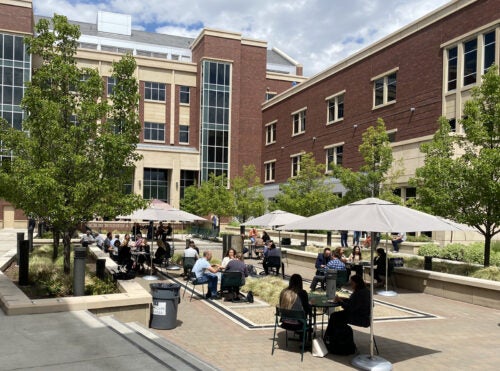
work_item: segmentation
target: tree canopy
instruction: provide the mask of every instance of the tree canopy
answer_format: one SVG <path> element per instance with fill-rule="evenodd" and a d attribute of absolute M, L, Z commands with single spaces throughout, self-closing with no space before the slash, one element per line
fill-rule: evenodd
<path fill-rule="evenodd" d="M 321 163 L 317 164 L 312 153 L 306 153 L 301 156 L 300 165 L 300 170 L 297 176 L 289 178 L 286 184 L 280 184 L 280 191 L 275 197 L 275 201 L 268 206 L 272 210 L 277 210 L 279 209 L 304 216 L 311 216 L 331 209 L 339 205 L 340 200 L 339 196 L 333 193 L 333 184 L 327 182 L 327 178 L 325 174 L 325 165 Z"/>
<path fill-rule="evenodd" d="M 235 205 L 235 215 L 240 222 L 246 222 L 249 217 L 255 217 L 264 214 L 266 207 L 266 202 L 263 194 L 262 193 L 262 187 L 254 165 L 247 166 L 243 166 L 243 176 L 236 177 L 231 180 L 231 191 L 233 194 Z"/>
<path fill-rule="evenodd" d="M 140 124 L 138 118 L 138 84 L 134 76 L 136 65 L 133 56 L 127 56 L 113 64 L 112 76 L 116 82 L 111 103 L 104 99 L 104 83 L 96 69 L 78 67 L 75 56 L 80 32 L 78 26 L 71 25 L 64 16 L 54 15 L 52 23 L 44 18 L 36 24 L 36 36 L 26 38 L 29 53 L 39 57 L 40 63 L 35 66 L 31 82 L 29 82 L 21 105 L 27 114 L 20 131 L 3 122 L 0 133 L 0 139 L 12 154 L 12 166 L 0 170 L 0 195 L 27 214 L 45 222 L 56 231 L 62 232 L 65 250 L 65 272 L 69 273 L 70 240 L 78 225 L 99 216 L 114 216 L 127 213 L 145 204 L 140 196 L 125 192 L 124 184 L 130 183 L 131 172 L 139 157 L 135 151 L 140 132 Z"/>
<path fill-rule="evenodd" d="M 420 206 L 437 214 L 475 227 L 485 237 L 484 265 L 488 266 L 490 262 L 490 252 L 491 238 L 500 232 L 500 80 L 497 66 L 492 66 L 485 75 L 481 85 L 473 89 L 472 98 L 465 103 L 461 124 L 464 132 L 451 135 L 449 124 L 445 118 L 441 118 L 439 129 L 430 143 L 422 145 L 422 151 L 425 155 L 424 167 L 417 169 L 416 176 L 412 181 L 417 185 L 417 202 Z"/>
<path fill-rule="evenodd" d="M 332 175 L 340 180 L 347 190 L 341 202 L 345 204 L 369 197 L 376 197 L 396 202 L 401 202 L 393 193 L 392 179 L 397 174 L 389 174 L 393 161 L 393 157 L 389 139 L 384 121 L 379 117 L 376 126 L 370 126 L 362 135 L 362 143 L 359 147 L 359 151 L 364 159 L 363 165 L 356 172 L 351 169 L 343 167 L 340 165 L 332 165 Z"/>

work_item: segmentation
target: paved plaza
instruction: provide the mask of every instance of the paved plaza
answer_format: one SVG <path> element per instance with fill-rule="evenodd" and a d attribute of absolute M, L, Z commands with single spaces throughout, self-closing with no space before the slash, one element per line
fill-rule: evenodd
<path fill-rule="evenodd" d="M 314 358 L 309 351 L 304 354 L 304 361 L 300 362 L 299 342 L 289 342 L 289 348 L 285 349 L 284 331 L 279 330 L 279 344 L 272 357 L 271 352 L 273 328 L 249 329 L 222 310 L 223 303 L 194 298 L 190 303 L 186 292 L 186 298 L 179 304 L 177 328 L 170 330 L 156 330 L 143 328 L 134 323 L 120 324 L 112 318 L 96 317 L 86 312 L 58 313 L 38 315 L 6 316 L 0 312 L 0 370 L 87 370 L 188 369 L 255 370 L 259 369 L 280 370 L 319 370 L 323 369 L 352 370 L 351 357 L 330 355 L 324 358 Z M 500 311 L 424 294 L 408 292 L 399 289 L 396 297 L 374 297 L 378 300 L 425 315 L 400 319 L 377 319 L 374 328 L 380 356 L 391 362 L 395 370 L 497 370 L 500 362 Z M 363 354 L 369 351 L 369 329 L 352 328 L 359 352 Z M 0 231 L 0 255 L 15 247 L 15 231 Z M 312 278 L 313 269 L 290 265 L 286 267 L 286 274 L 299 273 L 306 278 Z M 175 272 L 167 275 L 177 282 L 184 284 Z M 212 246 L 217 256 L 221 254 L 221 247 Z M 137 277 L 145 286 L 151 283 Z M 207 247 L 200 243 L 201 250 Z"/>

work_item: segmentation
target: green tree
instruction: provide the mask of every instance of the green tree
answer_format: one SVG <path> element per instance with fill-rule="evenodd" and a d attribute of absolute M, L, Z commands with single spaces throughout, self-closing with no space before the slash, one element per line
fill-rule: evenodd
<path fill-rule="evenodd" d="M 260 184 L 260 179 L 256 173 L 255 165 L 243 166 L 243 176 L 238 176 L 231 180 L 231 191 L 233 194 L 235 205 L 235 214 L 240 222 L 246 222 L 249 217 L 254 216 L 258 216 L 264 213 L 266 209 L 266 204 L 264 196 L 262 193 L 262 187 Z"/>
<path fill-rule="evenodd" d="M 359 151 L 364 159 L 364 163 L 357 172 L 339 165 L 332 165 L 332 176 L 338 178 L 347 190 L 345 195 L 342 200 L 343 203 L 348 203 L 369 197 L 376 197 L 398 202 L 401 202 L 393 193 L 392 180 L 397 174 L 389 174 L 393 161 L 392 151 L 384 122 L 380 117 L 377 121 L 376 126 L 370 126 L 362 135 L 362 143 L 359 147 Z"/>
<path fill-rule="evenodd" d="M 228 180 L 226 175 L 224 174 L 217 176 L 211 173 L 208 180 L 200 184 L 199 186 L 193 185 L 185 189 L 185 196 L 183 200 L 181 200 L 181 207 L 187 211 L 199 215 L 205 215 L 214 214 L 219 218 L 234 215 L 234 197 L 228 188 Z"/>
<path fill-rule="evenodd" d="M 440 127 L 432 141 L 422 146 L 422 151 L 425 155 L 425 162 L 422 168 L 417 169 L 416 176 L 412 181 L 417 185 L 417 201 L 419 205 L 441 216 L 474 226 L 485 237 L 484 256 L 484 265 L 489 267 L 491 240 L 500 230 L 500 79 L 497 66 L 492 66 L 485 75 L 481 85 L 473 89 L 472 98 L 466 102 L 461 122 L 464 135 L 449 135 L 450 127 L 445 118 L 440 118 Z"/>
<path fill-rule="evenodd" d="M 325 174 L 325 164 L 317 164 L 312 153 L 306 153 L 301 156 L 300 166 L 300 170 L 297 176 L 289 178 L 287 183 L 280 185 L 280 192 L 276 195 L 274 203 L 270 204 L 270 209 L 275 211 L 279 209 L 304 216 L 311 216 L 331 209 L 339 205 L 340 200 L 338 196 L 333 193 L 333 184 L 327 182 Z"/>
<path fill-rule="evenodd" d="M 103 99 L 103 82 L 96 69 L 77 67 L 75 56 L 80 32 L 78 27 L 68 23 L 66 17 L 55 15 L 52 20 L 53 31 L 50 30 L 50 21 L 43 19 L 36 25 L 36 36 L 26 40 L 29 52 L 40 58 L 40 63 L 35 69 L 22 102 L 23 109 L 29 114 L 23 123 L 23 130 L 16 130 L 6 123 L 2 123 L 0 138 L 6 148 L 12 151 L 12 167 L 0 170 L 0 195 L 18 208 L 46 223 L 63 236 L 64 250 L 64 271 L 70 274 L 70 240 L 79 225 L 100 215 L 114 216 L 127 213 L 145 204 L 140 196 L 125 193 L 123 186 L 129 182 L 130 170 L 139 158 L 135 151 L 140 131 L 138 116 L 138 84 L 134 77 L 135 61 L 130 55 L 113 64 L 113 76 L 116 80 L 115 92 L 112 105 Z"/>

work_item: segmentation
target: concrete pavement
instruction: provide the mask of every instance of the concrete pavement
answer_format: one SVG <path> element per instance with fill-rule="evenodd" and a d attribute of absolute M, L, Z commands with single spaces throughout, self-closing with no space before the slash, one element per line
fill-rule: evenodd
<path fill-rule="evenodd" d="M 86 312 L 78 312 L 8 317 L 0 313 L 0 370 L 29 369 L 49 370 L 168 369 L 192 369 L 255 370 L 260 369 L 287 370 L 354 369 L 350 364 L 352 356 L 328 356 L 324 358 L 314 358 L 309 351 L 304 356 L 304 363 L 301 362 L 298 342 L 289 342 L 289 349 L 285 349 L 284 331 L 279 330 L 279 346 L 271 356 L 273 329 L 249 330 L 231 320 L 207 300 L 183 300 L 179 306 L 177 327 L 172 330 L 146 330 L 133 323 L 121 324 L 108 317 L 97 318 Z M 392 363 L 395 370 L 497 370 L 500 363 L 500 311 L 419 293 L 403 292 L 399 289 L 396 297 L 375 297 L 388 303 L 431 314 L 432 319 L 380 320 L 375 323 L 374 329 L 381 356 Z M 355 340 L 360 353 L 367 353 L 369 348 L 368 329 L 353 327 Z M 16 247 L 15 231 L 0 231 L 0 255 Z M 306 277 L 312 273 L 312 269 L 289 265 L 286 269 L 287 274 L 299 273 Z"/>

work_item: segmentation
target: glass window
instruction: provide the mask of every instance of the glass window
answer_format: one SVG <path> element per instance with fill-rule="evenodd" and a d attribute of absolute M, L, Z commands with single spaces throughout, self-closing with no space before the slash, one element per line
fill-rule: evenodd
<path fill-rule="evenodd" d="M 164 83 L 150 82 L 145 82 L 145 92 L 144 96 L 145 100 L 151 100 L 164 102 L 166 97 L 166 84 Z"/>
<path fill-rule="evenodd" d="M 476 83 L 477 81 L 476 76 L 477 78 L 477 39 L 473 39 L 464 43 L 464 61 L 463 76 L 464 74 L 463 84 L 464 86 Z"/>
<path fill-rule="evenodd" d="M 168 177 L 169 171 L 165 169 L 144 168 L 143 187 L 143 199 L 152 199 L 154 198 L 169 202 L 168 197 L 169 192 L 168 185 Z"/>
<path fill-rule="evenodd" d="M 113 77 L 107 77 L 107 95 L 109 96 L 113 95 L 115 86 L 116 84 L 116 79 Z"/>
<path fill-rule="evenodd" d="M 190 88 L 187 86 L 181 86 L 180 89 L 180 103 L 185 104 L 189 104 L 190 102 Z"/>
<path fill-rule="evenodd" d="M 189 126 L 187 125 L 180 125 L 179 128 L 179 142 L 182 143 L 189 143 Z"/>
<path fill-rule="evenodd" d="M 327 102 L 328 108 L 328 117 L 327 122 L 330 123 L 343 119 L 344 115 L 344 94 L 341 94 L 328 100 Z"/>
<path fill-rule="evenodd" d="M 489 67 L 495 63 L 495 52 L 496 36 L 495 31 L 494 31 L 484 34 L 484 60 L 483 71 L 486 72 Z"/>
<path fill-rule="evenodd" d="M 266 101 L 271 99 L 277 95 L 277 93 L 266 92 L 265 97 L 265 99 Z"/>
<path fill-rule="evenodd" d="M 396 71 L 386 76 L 379 78 L 374 81 L 374 107 L 391 103 L 396 101 L 397 75 Z"/>
<path fill-rule="evenodd" d="M 198 173 L 197 171 L 183 170 L 181 170 L 180 175 L 180 198 L 182 199 L 184 198 L 185 190 L 188 187 L 192 185 L 197 185 Z"/>
<path fill-rule="evenodd" d="M 301 155 L 299 155 L 291 158 L 291 168 L 292 166 L 291 172 L 291 176 L 293 177 L 298 175 L 300 171 L 300 169 Z"/>
<path fill-rule="evenodd" d="M 266 126 L 266 144 L 271 144 L 276 142 L 276 123 L 273 123 Z"/>
<path fill-rule="evenodd" d="M 456 132 L 456 120 L 457 119 L 453 118 L 449 120 L 450 127 L 450 131 L 452 132 Z"/>
<path fill-rule="evenodd" d="M 457 75 L 458 51 L 458 47 L 454 47 L 449 49 L 448 50 L 448 84 L 447 89 L 448 91 L 455 90 L 457 86 Z"/>
<path fill-rule="evenodd" d="M 342 165 L 343 161 L 343 147 L 341 144 L 340 146 L 332 147 L 327 149 L 326 152 L 326 165 L 327 171 L 330 170 L 330 166 L 335 165 Z"/>
<path fill-rule="evenodd" d="M 147 141 L 159 141 L 164 142 L 165 140 L 165 124 L 161 123 L 145 122 L 144 125 L 144 140 Z"/>
<path fill-rule="evenodd" d="M 271 182 L 275 180 L 275 162 L 270 162 L 265 164 L 265 182 Z"/>
<path fill-rule="evenodd" d="M 293 118 L 293 135 L 301 134 L 301 133 L 305 132 L 306 124 L 306 110 L 297 113 L 292 116 Z"/>

